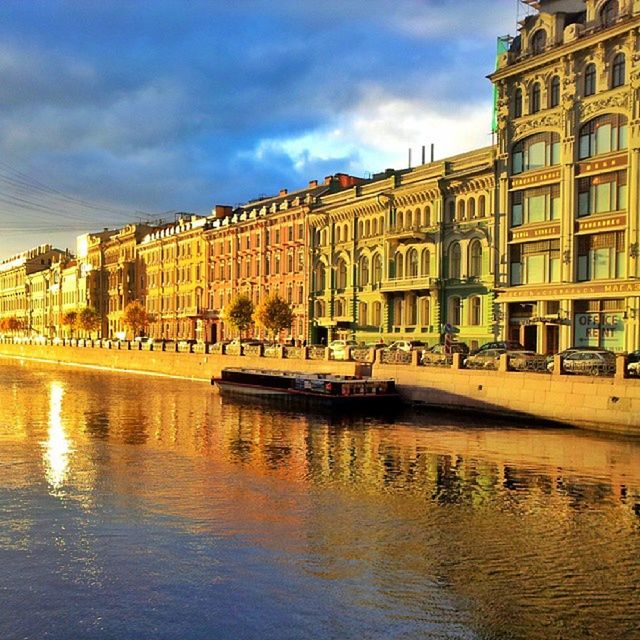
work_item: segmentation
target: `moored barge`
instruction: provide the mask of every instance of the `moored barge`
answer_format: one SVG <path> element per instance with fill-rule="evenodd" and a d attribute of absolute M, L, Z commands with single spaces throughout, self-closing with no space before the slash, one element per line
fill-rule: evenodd
<path fill-rule="evenodd" d="M 217 387 L 222 394 L 247 395 L 262 397 L 299 399 L 330 406 L 349 406 L 373 402 L 377 405 L 398 401 L 399 397 L 394 380 L 344 375 L 227 367 L 222 369 L 220 377 L 213 377 L 210 382 Z"/>

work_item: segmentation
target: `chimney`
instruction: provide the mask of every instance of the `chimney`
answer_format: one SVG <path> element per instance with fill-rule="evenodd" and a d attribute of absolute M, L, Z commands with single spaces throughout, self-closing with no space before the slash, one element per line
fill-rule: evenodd
<path fill-rule="evenodd" d="M 232 207 L 227 205 L 216 205 L 212 212 L 216 219 L 221 219 L 231 214 L 232 212 Z"/>
<path fill-rule="evenodd" d="M 288 194 L 288 191 L 285 187 L 284 189 L 280 189 L 279 194 L 280 197 L 284 196 Z"/>
<path fill-rule="evenodd" d="M 308 185 L 310 189 L 311 188 L 314 188 L 318 186 L 318 180 L 310 180 Z"/>

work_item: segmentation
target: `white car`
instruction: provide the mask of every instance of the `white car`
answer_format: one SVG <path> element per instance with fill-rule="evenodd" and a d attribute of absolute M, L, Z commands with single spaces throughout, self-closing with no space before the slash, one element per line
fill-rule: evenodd
<path fill-rule="evenodd" d="M 409 352 L 413 350 L 418 348 L 423 349 L 427 347 L 427 344 L 422 341 L 414 340 L 399 340 L 390 344 L 388 348 L 391 350 L 399 350 Z"/>
<path fill-rule="evenodd" d="M 357 344 L 354 340 L 348 340 L 339 339 L 331 341 L 328 346 L 331 353 L 331 358 L 335 360 L 346 360 L 347 356 L 348 348 L 356 346 Z"/>

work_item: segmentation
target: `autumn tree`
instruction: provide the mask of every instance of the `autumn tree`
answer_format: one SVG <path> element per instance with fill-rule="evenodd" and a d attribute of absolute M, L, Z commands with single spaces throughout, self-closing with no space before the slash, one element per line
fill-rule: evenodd
<path fill-rule="evenodd" d="M 71 337 L 73 337 L 74 331 L 77 325 L 78 315 L 77 311 L 71 310 L 72 311 L 65 312 L 62 317 L 61 320 L 62 325 L 66 327 Z"/>
<path fill-rule="evenodd" d="M 91 307 L 85 307 L 78 313 L 77 320 L 77 327 L 82 330 L 88 333 L 89 335 L 99 327 L 100 321 L 99 315 L 95 309 Z"/>
<path fill-rule="evenodd" d="M 241 336 L 253 322 L 254 309 L 254 305 L 250 297 L 244 294 L 238 294 L 231 302 L 225 312 L 225 318 L 227 322 L 237 329 Z"/>
<path fill-rule="evenodd" d="M 284 328 L 290 328 L 293 320 L 293 313 L 289 304 L 277 293 L 275 293 L 266 298 L 258 307 L 254 315 L 256 322 L 265 328 L 268 332 L 272 334 L 274 339 Z"/>
<path fill-rule="evenodd" d="M 125 307 L 123 315 L 123 322 L 132 332 L 134 336 L 141 335 L 143 334 L 149 323 L 149 318 L 146 309 L 139 301 L 136 300 L 131 302 Z"/>

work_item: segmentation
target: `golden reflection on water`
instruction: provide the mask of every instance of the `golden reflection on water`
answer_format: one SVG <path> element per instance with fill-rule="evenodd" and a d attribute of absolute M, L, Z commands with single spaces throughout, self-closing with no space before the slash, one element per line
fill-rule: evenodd
<path fill-rule="evenodd" d="M 52 380 L 49 386 L 49 407 L 47 439 L 43 444 L 43 458 L 45 470 L 45 476 L 53 494 L 59 493 L 67 478 L 69 467 L 69 458 L 71 451 L 70 441 L 65 431 L 62 418 L 62 403 L 65 391 L 64 386 L 60 381 Z"/>

